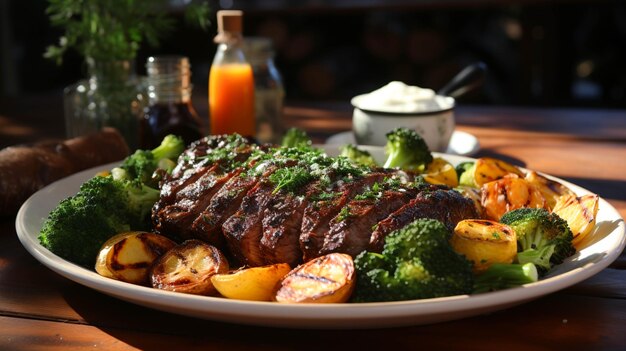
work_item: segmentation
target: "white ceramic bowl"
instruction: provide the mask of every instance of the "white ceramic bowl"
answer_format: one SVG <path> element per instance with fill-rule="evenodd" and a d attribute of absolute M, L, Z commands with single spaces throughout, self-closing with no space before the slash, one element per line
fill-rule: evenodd
<path fill-rule="evenodd" d="M 353 133 L 358 144 L 383 146 L 387 143 L 386 134 L 395 128 L 404 127 L 416 130 L 424 139 L 431 151 L 444 152 L 447 148 L 455 127 L 454 111 L 455 99 L 451 97 L 439 95 L 435 96 L 436 108 L 411 112 L 405 112 L 390 110 L 374 110 L 362 107 L 368 96 L 365 94 L 354 97 L 351 101 L 354 108 L 353 115 Z"/>

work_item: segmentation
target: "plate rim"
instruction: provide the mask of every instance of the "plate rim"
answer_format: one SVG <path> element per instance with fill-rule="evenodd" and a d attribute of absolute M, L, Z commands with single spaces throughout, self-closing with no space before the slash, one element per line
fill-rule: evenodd
<path fill-rule="evenodd" d="M 472 156 L 476 154 L 480 149 L 480 142 L 476 136 L 468 132 L 459 130 L 454 130 L 451 137 L 451 141 L 447 149 L 446 153 L 441 153 L 444 154 L 458 156 Z M 452 145 L 452 141 L 455 136 L 459 137 L 462 136 L 466 138 L 470 138 L 473 142 L 472 147 L 468 151 L 462 152 L 457 152 Z M 337 146 L 342 145 L 348 142 L 334 143 L 330 142 L 334 138 L 338 139 L 342 137 L 347 137 L 353 133 L 350 129 L 342 132 L 336 133 L 326 138 L 323 145 L 330 146 Z M 382 146 L 370 145 L 358 145 L 362 146 L 381 147 Z"/>
<path fill-rule="evenodd" d="M 617 226 L 600 240 L 620 240 L 601 259 L 582 264 L 562 273 L 519 287 L 493 292 L 471 295 L 461 295 L 431 299 L 388 302 L 327 304 L 281 304 L 273 302 L 260 302 L 231 300 L 219 297 L 197 296 L 165 291 L 126 283 L 103 277 L 92 271 L 62 259 L 40 245 L 37 239 L 38 233 L 30 233 L 26 222 L 32 215 L 32 207 L 52 194 L 59 195 L 59 187 L 69 185 L 78 191 L 78 181 L 119 164 L 115 162 L 83 171 L 53 183 L 32 195 L 21 207 L 16 217 L 16 232 L 21 243 L 33 257 L 53 271 L 75 282 L 119 299 L 155 309 L 203 319 L 242 324 L 277 327 L 319 329 L 361 329 L 418 325 L 464 318 L 506 308 L 532 300 L 571 286 L 596 274 L 605 268 L 617 258 L 626 244 L 626 232 L 623 219 L 617 210 L 600 196 L 600 206 L 604 213 L 613 212 Z M 591 193 L 588 190 L 559 178 L 545 175 L 561 182 L 577 193 Z M 474 159 L 469 157 L 439 153 L 432 153 L 436 156 L 458 158 L 457 162 Z M 326 150 L 334 145 L 318 145 Z M 45 219 L 40 218 L 39 228 Z"/>

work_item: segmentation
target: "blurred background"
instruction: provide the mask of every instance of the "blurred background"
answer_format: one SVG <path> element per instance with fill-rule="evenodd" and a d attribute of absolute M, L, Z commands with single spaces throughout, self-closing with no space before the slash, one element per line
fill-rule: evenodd
<path fill-rule="evenodd" d="M 215 12 L 220 9 L 240 9 L 245 11 L 244 36 L 265 36 L 273 39 L 276 54 L 275 62 L 283 77 L 287 102 L 328 101 L 347 100 L 353 96 L 379 88 L 391 80 L 399 80 L 412 85 L 438 89 L 467 64 L 481 60 L 489 66 L 489 74 L 483 89 L 463 98 L 465 104 L 625 108 L 626 102 L 626 1 L 587 0 L 517 1 L 441 0 L 297 0 L 222 0 L 211 1 L 212 27 L 206 31 L 180 24 L 175 32 L 163 39 L 159 48 L 142 47 L 136 63 L 137 73 L 144 74 L 145 59 L 150 55 L 168 53 L 185 55 L 190 58 L 196 94 L 206 91 L 208 73 L 216 46 L 212 40 L 216 30 Z M 61 66 L 41 56 L 47 46 L 56 43 L 62 31 L 50 26 L 45 10 L 48 2 L 40 0 L 0 0 L 0 99 L 53 93 L 86 76 L 85 66 L 78 55 L 70 52 Z M 167 11 L 177 12 L 186 0 L 171 0 Z"/>

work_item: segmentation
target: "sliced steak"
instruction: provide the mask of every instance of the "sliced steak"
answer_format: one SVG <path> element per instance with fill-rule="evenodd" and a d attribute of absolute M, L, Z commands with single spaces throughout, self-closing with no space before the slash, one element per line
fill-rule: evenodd
<path fill-rule="evenodd" d="M 223 223 L 222 228 L 223 234 L 231 254 L 240 264 L 253 267 L 264 265 L 265 260 L 260 250 L 260 245 L 263 229 L 262 221 L 264 210 L 270 202 L 274 187 L 267 179 L 258 182 L 251 188 L 243 199 L 239 209 Z"/>
<path fill-rule="evenodd" d="M 309 202 L 304 210 L 302 224 L 299 238 L 300 244 L 300 248 L 303 254 L 303 260 L 307 261 L 320 255 L 320 251 L 324 243 L 324 238 L 330 229 L 330 222 L 349 201 L 369 187 L 376 183 L 382 182 L 390 174 L 382 172 L 368 174 L 361 178 L 350 182 L 337 182 L 333 184 L 329 190 L 325 192 L 325 196 L 309 196 Z"/>
<path fill-rule="evenodd" d="M 238 173 L 234 172 L 223 173 L 222 169 L 219 165 L 215 165 L 203 174 L 195 181 L 180 190 L 176 195 L 174 204 L 163 207 L 156 214 L 156 220 L 157 226 L 155 229 L 157 232 L 167 236 L 177 236 L 183 239 L 190 239 L 195 238 L 205 240 L 212 244 L 219 244 L 219 238 L 208 237 L 200 228 L 194 225 L 201 214 L 209 205 L 214 194 L 230 179 Z"/>
<path fill-rule="evenodd" d="M 385 237 L 390 233 L 405 226 L 419 218 L 429 218 L 436 219 L 444 223 L 449 230 L 453 231 L 458 222 L 465 219 L 480 218 L 474 205 L 470 199 L 464 197 L 456 191 L 445 187 L 430 186 L 424 189 L 412 200 L 391 214 L 386 218 L 378 223 L 376 229 L 372 234 L 368 250 L 376 252 L 382 252 Z"/>
<path fill-rule="evenodd" d="M 397 190 L 383 190 L 381 196 L 375 199 L 359 199 L 358 197 L 349 202 L 330 223 L 330 229 L 324 238 L 324 244 L 320 251 L 318 256 L 334 252 L 339 252 L 348 254 L 354 257 L 362 251 L 367 249 L 370 242 L 370 238 L 376 224 L 390 214 L 410 201 L 410 199 L 416 195 L 415 189 L 399 189 Z"/>

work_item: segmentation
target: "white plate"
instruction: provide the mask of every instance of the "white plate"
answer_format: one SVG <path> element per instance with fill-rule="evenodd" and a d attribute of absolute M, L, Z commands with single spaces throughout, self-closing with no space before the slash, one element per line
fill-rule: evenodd
<path fill-rule="evenodd" d="M 182 294 L 133 285 L 105 278 L 92 271 L 63 260 L 40 245 L 37 237 L 43 221 L 60 200 L 76 193 L 80 185 L 99 170 L 110 169 L 115 164 L 109 164 L 95 169 L 84 171 L 49 185 L 32 196 L 23 204 L 16 218 L 16 229 L 20 240 L 26 249 L 39 261 L 59 274 L 78 283 L 123 300 L 156 309 L 199 318 L 245 324 L 299 328 L 349 329 L 360 328 L 376 328 L 424 324 L 457 319 L 502 309 L 528 301 L 573 285 L 598 273 L 616 259 L 625 246 L 625 228 L 623 220 L 615 209 L 604 200 L 600 199 L 597 228 L 593 232 L 593 239 L 586 243 L 584 248 L 555 269 L 548 277 L 538 282 L 511 289 L 476 295 L 464 295 L 433 299 L 380 303 L 315 305 L 311 304 L 282 304 L 267 302 L 251 302 Z M 380 160 L 385 156 L 381 147 L 367 147 Z M 470 158 L 451 155 L 442 155 L 455 164 Z M 586 189 L 561 181 L 578 194 L 588 193 Z M 326 146 L 330 153 L 336 153 L 336 147 Z"/>
<path fill-rule="evenodd" d="M 473 135 L 469 133 L 461 131 L 454 131 L 451 137 L 449 145 L 446 153 L 451 155 L 470 156 L 474 155 L 480 148 L 478 139 Z M 336 145 L 355 144 L 356 142 L 354 135 L 352 131 L 346 131 L 333 135 L 326 140 L 325 144 L 330 145 Z"/>

